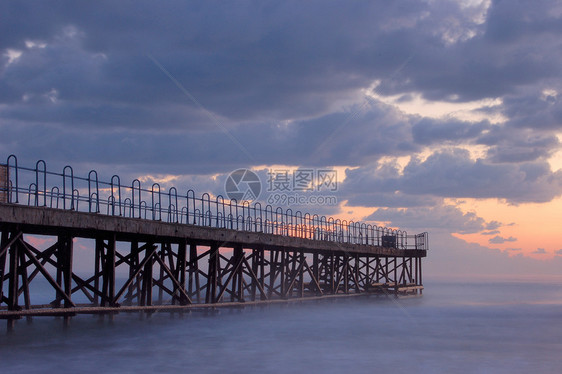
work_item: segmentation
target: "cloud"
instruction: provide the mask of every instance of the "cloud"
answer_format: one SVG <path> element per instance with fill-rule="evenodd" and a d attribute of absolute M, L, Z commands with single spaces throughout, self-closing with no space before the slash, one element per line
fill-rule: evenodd
<path fill-rule="evenodd" d="M 472 243 L 468 243 L 458 238 L 443 232 L 431 232 L 430 237 L 430 248 L 427 259 L 424 263 L 424 278 L 442 275 L 451 276 L 461 276 L 471 280 L 483 276 L 507 276 L 511 279 L 516 276 L 519 281 L 521 276 L 535 275 L 542 279 L 546 275 L 559 276 L 562 259 L 559 255 L 548 261 L 527 257 L 516 251 L 505 250 L 503 251 L 495 250 Z"/>
<path fill-rule="evenodd" d="M 452 232 L 466 234 L 479 232 L 486 229 L 487 223 L 484 219 L 471 212 L 464 213 L 456 207 L 449 205 L 440 205 L 432 207 L 410 207 L 409 209 L 391 208 L 380 208 L 364 219 L 368 221 L 388 222 L 392 225 L 414 230 L 431 230 Z"/>
<path fill-rule="evenodd" d="M 530 87 L 525 90 L 521 89 L 521 93 L 517 95 L 508 95 L 504 98 L 502 106 L 504 115 L 509 119 L 511 125 L 516 128 L 547 130 L 559 130 L 562 126 L 562 104 L 559 90 L 560 84 L 560 78 L 540 86 L 534 86 Z"/>
<path fill-rule="evenodd" d="M 436 152 L 423 161 L 413 159 L 405 168 L 400 183 L 404 191 L 411 194 L 422 193 L 453 197 L 504 198 L 513 202 L 522 202 L 529 201 L 540 202 L 549 201 L 561 193 L 562 179 L 562 172 L 551 172 L 549 165 L 545 162 L 523 163 L 515 165 L 511 164 L 493 164 L 481 159 L 472 160 L 466 151 L 455 149 L 447 151 Z"/>
<path fill-rule="evenodd" d="M 560 67 L 549 59 L 533 60 L 533 56 L 549 54 L 557 58 L 556 40 L 545 40 L 545 35 L 556 35 L 557 28 L 539 30 L 530 26 L 517 40 L 520 44 L 497 37 L 493 31 L 514 23 L 512 16 L 525 25 L 526 19 L 495 3 L 486 19 L 486 1 L 472 7 L 448 1 L 429 3 L 406 1 L 391 4 L 376 2 L 356 4 L 334 3 L 329 8 L 320 2 L 310 2 L 297 8 L 294 3 L 272 4 L 257 7 L 248 2 L 218 6 L 214 3 L 194 4 L 183 2 L 169 2 L 165 7 L 142 1 L 135 3 L 136 12 L 130 12 L 130 4 L 101 4 L 94 12 L 76 4 L 32 5 L 24 2 L 1 12 L 10 15 L 5 23 L 0 48 L 24 51 L 19 61 L 5 69 L 5 80 L 11 89 L 11 101 L 19 100 L 24 93 L 38 94 L 54 88 L 59 89 L 61 100 L 94 102 L 99 100 L 122 104 L 159 103 L 174 104 L 183 103 L 185 99 L 158 67 L 147 56 L 153 56 L 205 107 L 218 116 L 238 120 L 277 119 L 299 119 L 326 114 L 334 110 L 334 103 L 356 95 L 375 81 L 382 80 L 378 90 L 383 94 L 421 92 L 428 98 L 450 100 L 454 96 L 459 100 L 494 97 L 511 93 L 524 82 L 550 77 L 560 72 Z M 535 22 L 551 13 L 547 2 L 537 6 Z M 46 48 L 28 48 L 25 43 L 35 39 L 45 44 Z M 500 16 L 504 10 L 512 14 L 509 21 Z M 506 53 L 518 54 L 520 58 L 504 59 Z M 529 49 L 541 49 L 530 55 Z"/>
<path fill-rule="evenodd" d="M 546 254 L 546 250 L 543 248 L 537 248 L 536 250 L 531 253 L 535 254 Z"/>
<path fill-rule="evenodd" d="M 506 226 L 511 225 L 513 224 L 504 224 L 498 221 L 493 220 L 489 222 L 488 222 L 486 226 L 486 229 L 489 230 L 494 230 L 502 226 Z"/>
<path fill-rule="evenodd" d="M 22 131 L 11 131 L 2 148 L 20 154 L 26 152 L 19 143 L 39 126 L 52 144 L 66 144 L 59 157 L 79 156 L 85 148 L 88 160 L 94 160 L 87 144 L 80 144 L 80 135 L 104 145 L 128 141 L 141 147 L 112 146 L 109 159 L 153 160 L 161 165 L 175 164 L 174 154 L 193 170 L 221 171 L 227 168 L 267 163 L 363 166 L 381 157 L 413 154 L 429 145 L 477 143 L 489 145 L 488 160 L 494 162 L 530 162 L 550 155 L 558 145 L 553 134 L 540 134 L 528 141 L 528 134 L 511 130 L 518 127 L 526 110 L 514 111 L 524 103 L 534 113 L 558 118 L 553 95 L 542 101 L 536 98 L 544 77 L 560 73 L 560 64 L 548 64 L 556 59 L 556 39 L 544 38 L 558 31 L 548 1 L 534 6 L 533 18 L 522 17 L 503 5 L 484 2 L 461 5 L 452 1 L 348 4 L 312 2 L 296 7 L 294 3 L 270 4 L 257 7 L 248 2 L 218 6 L 212 2 L 201 4 L 171 1 L 165 7 L 142 1 L 135 3 L 136 12 L 130 12 L 130 3 L 101 4 L 94 10 L 70 2 L 47 5 L 20 2 L 0 10 L 6 17 L 0 28 L 0 51 L 19 50 L 20 58 L 9 64 L 7 54 L 1 67 L 0 114 L 2 131 L 18 126 Z M 407 116 L 364 97 L 364 91 L 378 81 L 375 90 L 382 95 L 421 93 L 424 97 L 449 101 L 463 101 L 504 95 L 502 110 L 510 119 L 510 127 L 445 118 L 439 120 Z M 201 144 L 214 144 L 230 157 L 200 157 Z M 497 31 L 515 24 L 525 29 L 507 38 Z M 254 157 L 250 158 L 228 137 L 238 139 Z M 158 150 L 141 138 L 147 137 L 166 148 Z M 528 118 L 526 127 L 534 127 L 534 118 Z M 541 49 L 528 58 L 529 48 Z M 547 56 L 535 62 L 532 56 Z M 505 55 L 520 55 L 506 60 Z"/>
<path fill-rule="evenodd" d="M 489 243 L 498 244 L 500 244 L 508 242 L 512 242 L 517 241 L 517 239 L 511 236 L 509 238 L 505 238 L 498 235 L 496 235 L 496 236 L 490 239 L 489 238 Z"/>
<path fill-rule="evenodd" d="M 54 131 L 52 127 L 21 119 L 16 122 L 18 126 L 6 127 L 0 146 L 11 147 L 13 153 L 27 155 L 31 160 L 44 158 L 47 153 L 63 162 L 71 155 L 75 162 L 94 160 L 114 165 L 121 164 L 151 165 L 162 173 L 174 173 L 185 172 L 210 174 L 253 165 L 271 165 L 275 164 L 313 166 L 361 165 L 367 161 L 390 155 L 400 156 L 417 149 L 411 144 L 408 123 L 402 123 L 397 112 L 384 104 L 368 103 L 358 108 L 354 107 L 315 119 L 283 123 L 276 122 L 236 125 L 218 120 L 201 129 L 197 125 L 181 130 L 173 130 L 165 125 L 154 127 L 149 123 L 157 123 L 158 113 L 140 112 L 145 117 L 134 131 L 115 124 L 86 131 L 80 124 L 60 131 Z M 182 113 L 179 107 L 177 112 L 172 111 L 159 119 L 181 118 Z M 85 121 L 102 121 L 94 115 L 88 118 L 87 111 L 77 110 Z M 25 137 L 29 132 L 43 135 L 29 139 Z M 125 113 L 116 120 L 127 122 Z M 103 144 L 104 152 L 99 154 L 99 144 Z"/>
<path fill-rule="evenodd" d="M 447 41 L 446 34 L 463 34 L 446 25 L 459 25 L 458 29 L 463 30 L 472 37 L 461 37 L 449 43 L 435 44 L 427 47 L 413 62 L 417 69 L 411 69 L 410 74 L 385 85 L 385 92 L 396 94 L 402 91 L 412 91 L 423 92 L 426 98 L 436 100 L 455 100 L 466 101 L 490 97 L 496 97 L 513 93 L 517 88 L 530 83 L 559 77 L 561 66 L 556 66 L 560 56 L 560 49 L 547 50 L 547 45 L 553 46 L 560 29 L 559 14 L 554 3 L 544 0 L 532 5 L 532 17 L 525 16 L 530 12 L 529 3 L 523 2 L 516 5 L 499 1 L 491 2 L 483 23 L 462 17 L 463 11 L 446 6 L 444 10 L 452 22 L 439 22 L 434 26 L 429 28 L 435 35 L 439 35 Z M 506 58 L 510 54 L 518 58 Z M 439 6 L 443 7 L 443 2 L 439 2 Z M 440 13 L 433 9 L 435 15 Z"/>
<path fill-rule="evenodd" d="M 438 120 L 423 118 L 412 127 L 413 136 L 416 142 L 424 145 L 441 144 L 448 141 L 451 144 L 457 144 L 466 142 L 476 138 L 492 127 L 487 120 L 475 123 L 461 121 L 453 119 L 445 120 L 444 119 Z"/>
<path fill-rule="evenodd" d="M 410 0 L 407 8 L 388 7 L 386 11 L 380 7 L 364 4 L 353 7 L 342 4 L 327 8 L 320 3 L 309 3 L 296 8 L 290 3 L 256 7 L 249 3 L 225 5 L 172 2 L 163 7 L 149 2 L 135 2 L 136 12 L 131 12 L 127 4 L 100 5 L 95 14 L 73 4 L 57 5 L 45 9 L 40 5 L 19 4 L 1 12 L 26 22 L 7 22 L 0 48 L 17 48 L 24 52 L 17 63 L 5 68 L 6 81 L 12 89 L 11 101 L 19 100 L 23 94 L 34 95 L 56 88 L 60 93 L 61 102 L 71 104 L 84 101 L 128 104 L 183 103 L 185 99 L 166 75 L 148 56 L 152 56 L 207 109 L 219 116 L 244 121 L 260 119 L 275 120 L 302 118 L 327 114 L 339 98 L 355 95 L 378 76 L 387 74 L 406 60 L 411 51 L 396 48 L 395 39 L 404 37 L 379 29 L 377 20 L 388 22 L 393 13 L 398 11 L 402 20 L 415 20 L 426 5 Z M 30 49 L 24 46 L 27 40 L 41 40 L 47 47 Z M 357 27 L 333 27 L 334 21 L 353 20 Z M 377 49 L 388 49 L 395 57 L 376 59 Z"/>
<path fill-rule="evenodd" d="M 403 170 L 390 164 L 379 163 L 356 169 L 347 171 L 347 178 L 341 190 L 350 194 L 352 199 L 359 194 L 368 195 L 371 191 L 391 193 L 398 191 L 407 195 L 459 198 L 492 198 L 505 199 L 513 203 L 549 201 L 562 193 L 562 171 L 552 172 L 548 163 L 543 161 L 514 164 L 502 164 L 490 163 L 483 159 L 473 160 L 467 150 L 456 148 L 434 152 L 424 160 L 412 158 Z"/>
<path fill-rule="evenodd" d="M 482 232 L 481 235 L 495 235 L 500 233 L 500 231 L 498 230 L 491 230 L 493 231 L 486 232 Z"/>
<path fill-rule="evenodd" d="M 562 256 L 562 249 L 560 249 L 556 251 L 555 254 L 558 256 Z"/>
<path fill-rule="evenodd" d="M 531 162 L 537 160 L 543 160 L 549 157 L 556 151 L 560 149 L 560 143 L 555 134 L 542 134 L 536 130 L 527 128 L 523 129 L 514 127 L 510 123 L 501 127 L 497 126 L 487 133 L 481 136 L 476 143 L 488 145 L 487 158 L 490 162 L 499 163 L 514 163 Z"/>

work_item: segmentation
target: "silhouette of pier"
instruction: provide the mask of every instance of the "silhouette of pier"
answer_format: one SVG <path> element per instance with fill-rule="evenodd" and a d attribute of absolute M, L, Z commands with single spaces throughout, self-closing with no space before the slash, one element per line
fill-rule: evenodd
<path fill-rule="evenodd" d="M 358 222 L 352 222 L 254 203 L 238 202 L 205 193 L 197 198 L 193 189 L 180 194 L 175 186 L 164 189 L 156 182 L 146 190 L 137 178 L 129 185 L 122 185 L 119 176 L 113 175 L 108 183 L 98 179 L 98 173 L 93 170 L 84 177 L 75 176 L 72 167 L 67 166 L 59 173 L 48 171 L 45 162 L 40 159 L 33 168 L 19 167 L 17 158 L 12 154 L 0 168 L 0 318 L 7 319 L 9 329 L 18 318 L 45 315 L 69 317 L 82 313 L 112 313 L 132 311 L 181 310 L 361 295 L 417 295 L 422 293 L 422 260 L 428 251 L 428 233 L 408 235 L 405 231 Z M 34 291 L 38 276 L 43 279 L 41 292 Z M 47 302 L 34 302 L 39 293 Z"/>

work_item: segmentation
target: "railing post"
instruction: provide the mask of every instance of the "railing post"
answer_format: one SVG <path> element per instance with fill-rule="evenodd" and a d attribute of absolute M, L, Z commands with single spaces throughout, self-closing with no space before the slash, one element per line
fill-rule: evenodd
<path fill-rule="evenodd" d="M 7 165 L 1 164 L 0 165 L 0 203 L 7 203 L 8 201 L 9 179 L 9 174 Z"/>
<path fill-rule="evenodd" d="M 12 203 L 19 203 L 19 192 L 18 169 L 18 162 L 16 156 L 12 154 L 12 155 L 8 156 L 6 164 L 7 172 L 7 202 Z M 10 179 L 10 167 L 13 167 L 15 186 L 13 184 Z M 13 191 L 15 191 L 15 200 L 14 202 L 13 195 Z M 11 159 L 13 163 L 13 166 L 11 166 Z"/>
<path fill-rule="evenodd" d="M 75 209 L 74 200 L 74 177 L 73 170 L 71 166 L 68 165 L 63 168 L 62 180 L 63 184 L 63 191 L 62 195 L 63 199 L 63 209 L 67 210 L 66 209 L 66 204 L 67 194 L 66 181 L 67 177 L 70 178 L 71 185 L 70 188 L 70 197 L 71 203 L 70 210 L 74 210 Z M 67 173 L 67 168 L 70 172 L 69 176 L 65 173 Z"/>

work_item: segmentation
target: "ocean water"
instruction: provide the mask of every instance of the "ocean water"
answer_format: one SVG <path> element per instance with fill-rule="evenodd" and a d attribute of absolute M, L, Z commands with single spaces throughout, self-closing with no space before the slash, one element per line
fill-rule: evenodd
<path fill-rule="evenodd" d="M 76 316 L 66 328 L 61 318 L 37 317 L 29 324 L 25 319 L 18 321 L 13 332 L 8 333 L 5 326 L 0 326 L 0 373 L 331 373 L 562 373 L 562 282 L 523 282 L 517 281 L 469 282 L 435 280 L 426 282 L 423 298 L 397 299 L 371 297 L 319 301 L 179 314 L 157 313 L 150 316 L 122 313 L 111 318 L 98 316 Z"/>

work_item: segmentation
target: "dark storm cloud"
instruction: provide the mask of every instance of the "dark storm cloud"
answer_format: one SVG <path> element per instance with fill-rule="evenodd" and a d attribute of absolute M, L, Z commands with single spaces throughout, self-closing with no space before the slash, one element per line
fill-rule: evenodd
<path fill-rule="evenodd" d="M 124 116 L 127 112 L 115 114 L 110 123 L 96 125 L 93 119 L 100 108 L 92 108 L 90 118 L 79 110 L 75 114 L 82 116 L 85 123 L 78 122 L 72 127 L 61 127 L 57 129 L 39 124 L 30 124 L 25 121 L 40 121 L 35 118 L 28 118 L 22 112 L 16 126 L 7 127 L 0 141 L 0 148 L 25 156 L 31 163 L 48 155 L 59 160 L 72 159 L 75 164 L 93 160 L 110 165 L 130 165 L 149 172 L 208 174 L 225 172 L 240 167 L 277 164 L 302 165 L 309 167 L 360 165 L 387 155 L 402 156 L 420 149 L 412 143 L 408 122 L 393 109 L 383 104 L 364 103 L 365 105 L 314 119 L 287 123 L 277 122 L 228 125 L 228 131 L 220 118 L 214 118 L 210 124 L 186 131 L 166 129 L 166 119 L 174 116 L 181 118 L 181 108 L 173 108 L 162 114 L 141 108 L 144 118 L 139 119 L 136 132 L 127 130 Z M 91 131 L 84 131 L 84 124 L 92 123 Z M 151 120 L 155 126 L 149 127 Z"/>
<path fill-rule="evenodd" d="M 530 1 L 514 1 L 501 0 L 499 1 L 493 1 L 488 15 L 489 21 L 486 28 L 487 39 L 499 43 L 509 42 L 513 43 L 525 38 L 528 34 L 543 35 L 554 35 L 562 32 L 562 23 L 560 19 L 561 11 L 559 3 L 547 0 Z"/>
<path fill-rule="evenodd" d="M 65 127 L 69 130 L 79 128 L 83 131 L 88 130 L 93 132 L 105 129 L 113 130 L 130 128 L 134 126 L 136 131 L 165 130 L 174 130 L 180 127 L 187 129 L 191 128 L 195 130 L 208 127 L 209 118 L 205 114 L 181 105 L 150 105 L 142 106 L 127 104 L 119 104 L 103 102 L 96 104 L 81 103 L 65 105 L 64 111 L 51 102 L 47 94 L 35 99 L 34 110 L 30 111 L 27 105 L 14 104 L 3 112 L 6 123 L 40 123 L 44 125 L 51 125 L 58 127 L 62 123 L 68 123 Z"/>
<path fill-rule="evenodd" d="M 403 1 L 390 4 L 386 2 L 343 3 L 307 2 L 259 3 L 171 2 L 164 5 L 150 2 L 106 2 L 91 4 L 58 2 L 46 4 L 9 3 L 2 12 L 4 19 L 0 47 L 24 51 L 18 62 L 5 68 L 6 84 L 14 92 L 9 96 L 13 101 L 26 93 L 40 95 L 56 87 L 61 99 L 136 103 L 181 102 L 190 105 L 146 55 L 152 55 L 207 108 L 218 115 L 238 120 L 275 119 L 290 119 L 322 115 L 331 110 L 335 101 L 348 97 L 378 79 L 383 81 L 378 89 L 382 93 L 422 92 L 428 98 L 459 100 L 498 96 L 514 91 L 514 87 L 559 73 L 559 64 L 555 63 L 558 51 L 535 41 L 556 32 L 555 24 L 550 28 L 527 27 L 527 33 L 517 38 L 518 43 L 503 41 L 491 32 L 515 21 L 500 17 L 503 4 L 495 5 L 484 25 L 474 21 L 475 15 L 455 2 L 442 2 L 435 6 L 419 1 Z M 29 40 L 48 44 L 45 49 L 25 47 Z M 517 58 L 505 59 L 507 53 Z M 539 9 L 547 7 L 541 2 Z"/>
<path fill-rule="evenodd" d="M 237 119 L 274 118 L 281 119 L 325 113 L 336 99 L 345 98 L 374 79 L 376 71 L 385 75 L 406 59 L 408 53 L 400 53 L 392 39 L 376 40 L 381 33 L 379 25 L 394 13 L 405 19 L 416 17 L 416 10 L 426 5 L 409 2 L 397 9 L 393 7 L 380 8 L 367 3 L 348 6 L 338 3 L 327 6 L 323 3 L 285 3 L 260 5 L 252 3 L 194 3 L 176 2 L 163 5 L 147 2 L 103 3 L 97 6 L 72 2 L 67 4 L 6 5 L 5 15 L 9 15 L 1 42 L 2 47 L 25 51 L 18 63 L 5 69 L 10 82 L 25 82 L 13 96 L 18 99 L 24 92 L 42 93 L 54 87 L 58 88 L 61 97 L 70 100 L 104 98 L 109 101 L 148 102 L 185 100 L 156 66 L 151 66 L 148 54 L 153 56 L 206 107 L 215 113 Z M 47 44 L 47 48 L 30 51 L 24 44 L 30 40 L 37 40 Z M 387 55 L 377 58 L 375 45 L 385 48 L 392 47 L 394 57 Z M 99 65 L 91 66 L 97 58 Z M 32 78 L 41 76 L 40 82 Z M 75 87 L 81 92 L 76 96 Z"/>
<path fill-rule="evenodd" d="M 259 3 L 169 2 L 164 5 L 147 2 L 105 2 L 90 4 L 70 2 L 25 5 L 5 4 L 1 44 L 6 48 L 23 48 L 25 40 L 52 40 L 70 25 L 81 31 L 82 48 L 91 53 L 135 57 L 140 52 L 151 52 L 158 57 L 163 50 L 172 70 L 180 69 L 179 78 L 189 77 L 197 83 L 209 83 L 211 76 L 218 73 L 217 78 L 231 78 L 215 82 L 225 89 L 240 89 L 240 81 L 263 87 L 272 82 L 280 83 L 289 78 L 291 84 L 313 83 L 335 87 L 345 82 L 354 87 L 361 75 L 367 78 L 390 73 L 414 55 L 414 61 L 396 77 L 397 81 L 411 80 L 413 85 L 437 84 L 450 88 L 453 94 L 467 87 L 455 85 L 459 79 L 482 83 L 492 88 L 493 83 L 471 77 L 480 71 L 502 72 L 493 65 L 505 62 L 494 58 L 510 50 L 523 57 L 509 61 L 517 72 L 526 66 L 525 49 L 514 49 L 515 41 L 535 48 L 534 38 L 558 34 L 560 21 L 548 16 L 551 2 L 520 2 L 515 8 L 510 2 L 498 2 L 492 5 L 486 23 L 479 25 L 473 21 L 474 15 L 455 2 L 441 2 L 432 7 L 427 3 L 416 1 L 400 1 L 389 6 L 387 2 L 342 3 L 308 2 Z M 518 29 L 507 38 L 498 35 L 498 30 Z M 476 37 L 465 41 L 462 34 L 468 31 L 477 33 Z M 448 83 L 446 78 L 437 79 L 437 73 L 448 77 L 457 76 L 457 80 Z M 329 83 L 322 79 L 327 73 L 335 80 Z M 458 40 L 447 47 L 445 37 Z M 534 17 L 526 16 L 532 7 Z M 120 72 L 116 65 L 109 70 Z M 133 68 L 131 64 L 124 64 L 127 69 Z"/>

